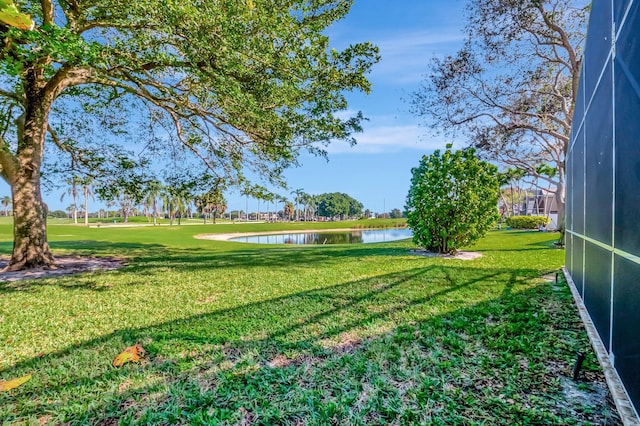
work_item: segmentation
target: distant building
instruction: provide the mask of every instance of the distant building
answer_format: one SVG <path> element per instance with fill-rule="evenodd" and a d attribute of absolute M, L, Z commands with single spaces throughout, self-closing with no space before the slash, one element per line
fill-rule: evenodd
<path fill-rule="evenodd" d="M 545 216 L 550 219 L 549 228 L 553 229 L 557 229 L 557 221 L 558 215 L 557 202 L 555 196 L 555 192 L 541 189 L 534 189 L 532 190 L 526 191 L 525 196 L 520 208 L 521 215 L 532 216 Z"/>
<path fill-rule="evenodd" d="M 537 188 L 524 189 L 507 195 L 516 199 L 512 202 L 504 198 L 499 201 L 499 211 L 501 215 L 506 217 L 515 215 L 532 216 L 545 216 L 550 219 L 549 228 L 553 229 L 557 229 L 557 221 L 558 215 L 557 202 L 555 198 L 555 192 Z"/>

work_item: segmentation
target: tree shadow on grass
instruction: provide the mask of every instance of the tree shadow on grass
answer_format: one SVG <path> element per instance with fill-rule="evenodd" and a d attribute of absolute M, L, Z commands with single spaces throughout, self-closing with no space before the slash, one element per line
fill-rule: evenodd
<path fill-rule="evenodd" d="M 3 377 L 34 373 L 32 381 L 10 394 L 0 394 L 0 413 L 8 421 L 45 421 L 76 424 L 165 424 L 258 423 L 267 424 L 391 423 L 423 423 L 446 418 L 446 423 L 482 422 L 488 418 L 526 418 L 533 422 L 561 424 L 568 418 L 565 409 L 553 399 L 540 401 L 546 392 L 558 391 L 545 373 L 543 362 L 552 355 L 566 364 L 577 344 L 566 311 L 554 316 L 539 306 L 550 297 L 548 288 L 533 285 L 519 277 L 539 274 L 536 270 L 485 269 L 431 265 L 307 291 L 164 323 L 120 330 L 41 357 L 32 358 L 0 372 Z M 109 365 L 119 350 L 138 341 L 149 351 L 143 364 L 128 364 L 117 370 Z M 491 389 L 477 388 L 477 383 L 491 381 Z"/>
<path fill-rule="evenodd" d="M 0 242 L 0 254 L 10 255 L 12 253 L 13 247 L 13 242 Z"/>
<path fill-rule="evenodd" d="M 144 252 L 151 250 L 157 250 L 166 248 L 163 244 L 147 243 L 117 242 L 108 241 L 88 240 L 73 240 L 71 241 L 58 241 L 50 242 L 50 245 L 53 250 L 59 249 L 63 249 L 67 251 L 73 251 L 79 254 L 88 254 L 101 253 L 106 254 L 114 252 L 122 252 L 131 251 L 135 253 Z"/>
<path fill-rule="evenodd" d="M 560 248 L 554 245 L 557 239 L 553 239 L 551 240 L 547 240 L 528 243 L 518 248 L 511 247 L 503 248 L 496 248 L 484 247 L 480 250 L 483 252 L 520 252 L 542 250 L 557 250 Z"/>
<path fill-rule="evenodd" d="M 52 244 L 52 248 L 67 253 L 71 252 L 75 255 L 95 257 L 117 255 L 126 258 L 123 268 L 107 272 L 97 270 L 83 274 L 84 278 L 93 274 L 115 274 L 124 273 L 147 274 L 159 268 L 169 268 L 177 272 L 189 271 L 195 273 L 223 268 L 250 270 L 254 268 L 294 268 L 313 269 L 328 263 L 338 264 L 345 259 L 360 258 L 374 256 L 406 256 L 410 254 L 407 245 L 400 243 L 363 246 L 303 247 L 293 247 L 235 246 L 231 248 L 217 246 L 210 249 L 200 247 L 180 248 L 155 244 L 112 242 L 85 240 L 58 242 Z M 99 291 L 109 289 L 97 281 L 86 279 L 64 279 L 56 278 L 19 281 L 8 283 L 0 283 L 0 294 L 19 291 L 29 291 L 39 287 L 55 285 L 65 289 L 87 289 Z"/>
<path fill-rule="evenodd" d="M 125 255 L 130 258 L 143 260 L 170 257 L 186 257 L 193 254 L 197 256 L 201 254 L 207 255 L 213 258 L 222 255 L 226 255 L 237 258 L 240 262 L 245 257 L 266 257 L 273 253 L 272 259 L 276 259 L 281 253 L 294 255 L 298 254 L 318 256 L 322 258 L 342 257 L 352 257 L 364 254 L 391 255 L 407 254 L 408 242 L 403 242 L 372 244 L 359 244 L 324 246 L 269 246 L 254 244 L 226 242 L 218 242 L 210 247 L 195 246 L 186 248 L 169 246 L 160 244 L 115 242 L 90 240 L 77 240 L 75 241 L 60 241 L 51 243 L 52 249 L 62 250 L 80 255 L 109 255 L 116 254 Z"/>

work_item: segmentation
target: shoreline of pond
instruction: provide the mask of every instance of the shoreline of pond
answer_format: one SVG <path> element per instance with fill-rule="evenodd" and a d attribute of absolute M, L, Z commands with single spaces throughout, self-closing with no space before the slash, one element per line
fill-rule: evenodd
<path fill-rule="evenodd" d="M 193 237 L 197 239 L 205 239 L 219 241 L 227 241 L 236 238 L 265 235 L 275 235 L 298 234 L 311 233 L 334 232 L 343 232 L 362 231 L 364 228 L 336 228 L 334 229 L 322 229 L 318 230 L 314 229 L 302 230 L 292 230 L 270 231 L 244 232 L 229 233 L 209 234 L 198 234 Z M 371 228 L 374 229 L 385 229 L 383 228 Z"/>
<path fill-rule="evenodd" d="M 343 233 L 354 232 L 395 230 L 402 229 L 409 229 L 405 227 L 397 228 L 382 227 L 380 228 L 344 228 L 322 229 L 291 230 L 269 231 L 244 232 L 226 233 L 202 234 L 195 235 L 194 238 L 199 239 L 204 239 L 218 241 L 228 241 L 238 238 L 258 236 L 263 236 L 295 234 L 324 233 Z"/>

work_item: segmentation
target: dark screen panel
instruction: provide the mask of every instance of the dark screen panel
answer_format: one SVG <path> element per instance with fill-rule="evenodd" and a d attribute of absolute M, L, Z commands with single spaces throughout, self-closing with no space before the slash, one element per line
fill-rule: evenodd
<path fill-rule="evenodd" d="M 586 49 L 588 53 L 584 58 L 583 66 L 585 70 L 584 75 L 587 98 L 587 104 L 591 94 L 594 90 L 611 48 L 611 0 L 592 1 L 592 10 L 587 32 Z"/>
<path fill-rule="evenodd" d="M 640 257 L 640 36 L 640 0 L 593 0 L 580 86 L 571 135 L 573 145 L 567 157 L 567 229 L 573 231 L 567 238 L 567 267 L 586 306 L 603 343 L 610 349 L 615 361 L 615 366 L 635 407 L 640 406 L 640 269 L 640 260 L 627 255 L 615 257 L 613 284 L 611 275 L 613 247 L 603 247 L 585 240 L 593 239 L 607 246 L 614 245 L 617 253 L 625 252 Z M 612 18 L 618 32 L 615 63 L 607 62 L 612 34 Z M 581 96 L 588 102 L 581 106 Z M 616 239 L 610 238 L 613 230 Z"/>
<path fill-rule="evenodd" d="M 626 10 L 628 6 L 631 2 L 631 0 L 613 0 L 614 10 L 614 18 L 617 25 L 615 26 L 619 27 Z M 637 1 L 634 4 L 630 13 L 638 13 L 638 7 L 639 5 Z"/>
<path fill-rule="evenodd" d="M 587 241 L 585 242 L 585 271 L 584 275 L 585 285 L 585 289 L 583 299 L 595 326 L 606 348 L 609 348 L 609 340 L 611 300 L 611 253 L 608 251 Z"/>
<path fill-rule="evenodd" d="M 615 260 L 615 264 L 614 307 L 614 316 L 613 321 L 614 327 L 612 347 L 613 351 L 616 356 L 627 354 L 636 354 L 640 355 L 640 340 L 638 337 L 638 330 L 634 327 L 625 327 L 630 324 L 640 324 L 640 265 L 620 256 L 616 255 Z"/>
<path fill-rule="evenodd" d="M 629 80 L 633 80 L 637 83 L 640 78 L 640 39 L 638 35 L 640 24 L 640 3 L 636 0 L 633 5 L 630 13 L 627 17 L 624 28 L 620 33 L 617 40 L 616 47 L 617 51 L 616 56 L 616 61 Z M 633 93 L 640 94 L 640 88 L 636 84 L 633 88 Z"/>
<path fill-rule="evenodd" d="M 581 126 L 584 114 L 585 108 L 585 102 L 584 79 L 584 67 L 581 68 L 579 88 L 578 93 L 576 97 L 576 102 L 574 110 L 574 115 L 572 121 L 572 134 L 575 136 L 578 132 L 578 128 Z M 572 141 L 574 139 L 572 136 Z"/>
<path fill-rule="evenodd" d="M 571 275 L 573 275 L 573 256 L 572 258 L 573 235 L 568 232 L 565 236 L 565 263 L 566 267 Z"/>
<path fill-rule="evenodd" d="M 573 156 L 569 155 L 565 162 L 566 166 L 566 183 L 565 206 L 565 228 L 568 230 L 573 230 L 573 205 L 572 201 L 573 197 L 573 175 L 572 177 L 573 169 Z"/>
<path fill-rule="evenodd" d="M 574 235 L 573 239 L 572 252 L 573 268 L 571 274 L 577 289 L 584 301 L 584 284 L 583 261 L 583 252 L 584 240 L 579 237 Z"/>
<path fill-rule="evenodd" d="M 572 152 L 572 180 L 573 184 L 572 199 L 573 217 L 572 222 L 573 230 L 578 233 L 584 234 L 584 215 L 583 217 L 584 202 L 584 130 L 581 129 L 576 138 Z"/>
<path fill-rule="evenodd" d="M 586 181 L 585 204 L 585 235 L 610 245 L 612 240 L 613 169 L 613 135 L 612 66 L 608 65 L 590 104 L 588 113 L 590 117 L 598 117 L 598 119 L 586 120 L 585 127 L 588 143 L 585 148 L 586 161 L 585 170 Z"/>
<path fill-rule="evenodd" d="M 631 400 L 634 404 L 637 407 L 640 402 L 640 355 L 626 355 L 624 356 L 615 358 L 615 367 L 624 385 Z"/>
<path fill-rule="evenodd" d="M 637 116 L 640 109 L 640 46 L 640 40 L 636 33 L 625 32 L 621 34 L 616 61 L 615 73 L 616 89 L 616 118 L 615 122 L 616 144 L 616 247 L 635 255 L 640 255 L 640 221 L 637 216 L 640 206 L 640 121 Z M 640 16 L 630 16 L 628 23 L 640 29 Z"/>
<path fill-rule="evenodd" d="M 615 263 L 614 305 L 612 350 L 615 356 L 615 366 L 630 396 L 636 401 L 640 400 L 640 340 L 638 336 L 638 329 L 636 325 L 640 324 L 640 265 L 624 258 L 616 256 Z"/>

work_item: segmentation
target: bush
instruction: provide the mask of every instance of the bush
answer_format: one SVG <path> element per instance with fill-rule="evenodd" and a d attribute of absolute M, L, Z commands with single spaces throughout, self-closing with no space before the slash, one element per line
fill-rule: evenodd
<path fill-rule="evenodd" d="M 483 236 L 497 221 L 499 217 L 497 207 L 499 192 L 499 184 L 496 167 L 477 158 L 473 149 L 451 152 L 451 145 L 447 145 L 447 150 L 443 154 L 438 150 L 429 156 L 424 156 L 417 168 L 412 169 L 412 180 L 406 204 L 407 224 L 413 231 L 415 244 L 428 250 L 439 253 L 454 253 L 457 249 L 469 245 Z"/>
<path fill-rule="evenodd" d="M 506 219 L 507 226 L 516 229 L 537 229 L 541 226 L 545 226 L 550 223 L 550 219 L 544 216 L 512 216 Z"/>
<path fill-rule="evenodd" d="M 53 211 L 49 211 L 48 213 L 48 217 L 57 218 L 66 218 L 68 217 L 67 213 L 61 210 L 55 210 Z"/>

